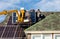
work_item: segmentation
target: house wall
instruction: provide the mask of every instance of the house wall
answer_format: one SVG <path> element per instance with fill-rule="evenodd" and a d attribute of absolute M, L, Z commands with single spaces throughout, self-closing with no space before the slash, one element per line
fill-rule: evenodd
<path fill-rule="evenodd" d="M 43 31 L 33 32 L 29 31 L 31 32 L 26 32 L 26 35 L 27 39 L 60 39 L 60 31 Z M 41 37 L 40 38 L 40 36 L 41 36 Z"/>
<path fill-rule="evenodd" d="M 38 34 L 27 34 L 27 39 L 60 39 L 60 34 L 56 33 L 52 34 L 54 33 L 47 34 L 49 33 L 45 34 L 40 34 L 36 33 Z M 39 37 L 40 36 L 42 37 Z"/>
<path fill-rule="evenodd" d="M 27 34 L 26 35 L 27 39 L 31 39 L 31 34 L 29 33 Z"/>

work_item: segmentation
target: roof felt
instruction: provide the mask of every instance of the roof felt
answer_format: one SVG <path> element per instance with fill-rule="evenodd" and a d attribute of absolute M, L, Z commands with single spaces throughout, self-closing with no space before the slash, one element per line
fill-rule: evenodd
<path fill-rule="evenodd" d="M 46 31 L 53 30 L 60 30 L 60 14 L 54 13 L 55 14 L 51 14 L 44 19 L 33 25 L 25 30 L 26 31 L 41 31 L 48 30 Z"/>

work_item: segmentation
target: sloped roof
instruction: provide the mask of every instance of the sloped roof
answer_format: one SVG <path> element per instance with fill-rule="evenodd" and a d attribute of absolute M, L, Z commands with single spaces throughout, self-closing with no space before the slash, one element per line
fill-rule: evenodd
<path fill-rule="evenodd" d="M 46 31 L 53 30 L 60 30 L 60 14 L 54 13 L 55 14 L 51 14 L 44 19 L 33 25 L 25 30 L 26 31 L 41 31 L 48 30 Z"/>

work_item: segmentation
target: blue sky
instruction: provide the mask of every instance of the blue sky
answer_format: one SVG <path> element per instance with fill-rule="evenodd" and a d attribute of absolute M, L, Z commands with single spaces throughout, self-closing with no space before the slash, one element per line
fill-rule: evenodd
<path fill-rule="evenodd" d="M 54 12 L 59 11 L 60 11 L 60 0 L 0 0 L 0 11 L 6 10 L 10 10 L 15 9 L 20 10 L 21 7 L 23 7 L 27 10 L 33 9 L 37 10 L 35 9 L 40 9 L 42 11 L 56 11 Z M 7 16 L 0 16 L 1 19 L 0 20 L 4 19 L 6 18 L 3 18 Z M 1 22 L 2 22 L 2 21 L 1 20 Z"/>

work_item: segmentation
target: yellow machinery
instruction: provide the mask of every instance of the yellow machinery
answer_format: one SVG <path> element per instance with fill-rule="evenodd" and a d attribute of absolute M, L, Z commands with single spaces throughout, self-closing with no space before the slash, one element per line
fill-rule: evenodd
<path fill-rule="evenodd" d="M 25 14 L 24 10 L 20 10 L 21 16 L 19 15 L 18 10 L 8 10 L 10 11 L 6 11 L 0 12 L 0 16 L 1 15 L 5 14 L 4 15 L 10 14 L 15 12 L 18 16 L 17 21 L 19 23 L 24 22 L 24 12 Z"/>

